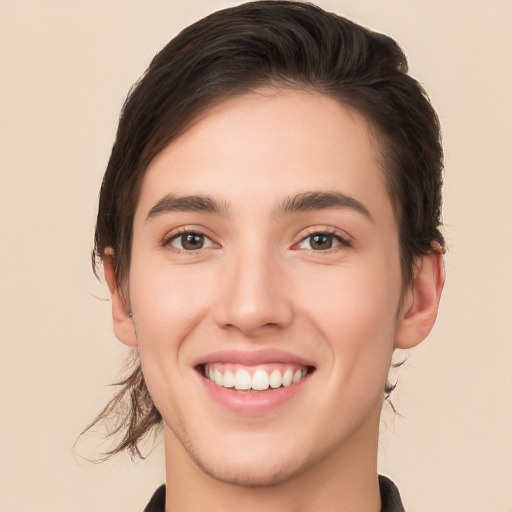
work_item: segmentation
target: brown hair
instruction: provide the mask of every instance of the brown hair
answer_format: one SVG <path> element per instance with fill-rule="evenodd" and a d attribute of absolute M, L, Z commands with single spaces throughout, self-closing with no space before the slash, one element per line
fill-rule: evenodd
<path fill-rule="evenodd" d="M 116 278 L 120 285 L 126 284 L 130 261 L 133 219 L 144 174 L 151 160 L 188 127 L 195 117 L 207 108 L 228 98 L 266 86 L 312 90 L 328 96 L 354 109 L 367 118 L 376 133 L 388 190 L 399 226 L 400 253 L 404 285 L 411 281 L 415 256 L 430 253 L 434 241 L 442 251 L 445 242 L 441 233 L 441 194 L 443 159 L 438 118 L 420 84 L 409 75 L 406 57 L 395 41 L 311 4 L 291 1 L 256 1 L 219 11 L 186 28 L 156 55 L 141 79 L 132 88 L 124 105 L 115 142 L 101 188 L 93 254 L 94 270 L 108 247 L 114 250 L 116 264 Z M 119 384 L 122 388 L 89 427 L 113 414 L 119 417 L 113 432 L 124 432 L 124 438 L 109 454 L 128 449 L 132 455 L 141 455 L 137 444 L 161 419 L 146 388 L 140 365 L 136 357 L 135 370 Z M 393 388 L 387 384 L 385 394 Z"/>

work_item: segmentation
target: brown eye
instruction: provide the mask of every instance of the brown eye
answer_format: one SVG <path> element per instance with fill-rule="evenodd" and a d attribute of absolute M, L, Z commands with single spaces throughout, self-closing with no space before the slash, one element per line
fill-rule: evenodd
<path fill-rule="evenodd" d="M 199 234 L 185 234 L 180 237 L 181 239 L 181 244 L 184 250 L 194 250 L 202 248 L 204 244 L 204 236 Z"/>
<path fill-rule="evenodd" d="M 204 248 L 211 247 L 215 244 L 207 237 L 200 233 L 190 232 L 175 235 L 169 242 L 169 245 L 174 248 L 183 251 L 190 251 L 199 250 Z"/>
<path fill-rule="evenodd" d="M 318 234 L 310 236 L 310 245 L 311 249 L 316 250 L 323 250 L 330 249 L 333 245 L 333 236 L 324 234 Z"/>
<path fill-rule="evenodd" d="M 325 251 L 342 245 L 349 246 L 349 242 L 339 236 L 333 234 L 320 232 L 318 233 L 314 233 L 306 237 L 299 243 L 298 248 L 316 251 Z"/>

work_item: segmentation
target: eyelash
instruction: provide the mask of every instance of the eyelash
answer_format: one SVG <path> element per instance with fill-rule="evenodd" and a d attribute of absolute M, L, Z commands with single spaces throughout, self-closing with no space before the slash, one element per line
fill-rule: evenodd
<path fill-rule="evenodd" d="M 311 249 L 303 248 L 307 251 L 316 255 L 321 254 L 331 254 L 340 250 L 346 249 L 352 247 L 352 242 L 348 239 L 340 235 L 335 229 L 331 229 L 327 228 L 323 229 L 313 228 L 308 232 L 306 236 L 303 237 L 293 246 L 296 247 L 310 239 L 316 236 L 326 236 L 331 237 L 339 243 L 333 247 L 330 247 L 326 249 L 321 249 L 317 250 L 310 248 Z"/>
<path fill-rule="evenodd" d="M 339 244 L 325 249 L 320 249 L 316 250 L 311 248 L 302 248 L 310 253 L 321 254 L 330 254 L 347 248 L 352 247 L 352 242 L 346 238 L 341 236 L 335 229 L 321 229 L 315 228 L 293 245 L 294 248 L 300 249 L 299 245 L 316 236 L 323 236 L 332 237 Z M 181 248 L 171 247 L 175 251 L 190 254 L 194 254 L 201 250 L 209 248 L 218 245 L 210 239 L 211 238 L 199 230 L 183 228 L 166 236 L 161 243 L 162 247 L 170 247 L 173 241 L 174 241 L 185 235 L 198 235 L 209 241 L 211 245 L 208 247 L 203 247 L 195 250 L 179 249 Z"/>
<path fill-rule="evenodd" d="M 161 244 L 164 248 L 168 247 L 172 247 L 173 251 L 190 254 L 194 254 L 203 249 L 205 249 L 205 246 L 195 250 L 189 250 L 177 248 L 171 246 L 172 242 L 186 235 L 197 235 L 202 237 L 210 242 L 212 246 L 218 245 L 210 239 L 211 238 L 199 230 L 187 228 L 184 228 L 177 231 L 178 232 L 173 232 L 164 238 Z"/>

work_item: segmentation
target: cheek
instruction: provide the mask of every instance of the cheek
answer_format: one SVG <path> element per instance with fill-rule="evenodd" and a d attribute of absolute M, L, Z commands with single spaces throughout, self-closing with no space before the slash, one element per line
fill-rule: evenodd
<path fill-rule="evenodd" d="M 302 297 L 298 302 L 302 302 L 306 309 L 322 319 L 322 324 L 331 332 L 339 329 L 344 332 L 351 328 L 360 333 L 380 328 L 387 330 L 394 325 L 396 312 L 400 298 L 400 271 L 398 265 L 392 266 L 383 264 L 377 261 L 375 265 L 372 261 L 365 265 L 351 265 L 335 268 L 326 274 L 322 269 L 318 269 L 318 276 L 312 271 L 308 271 L 308 278 L 303 280 L 300 293 Z"/>
<path fill-rule="evenodd" d="M 150 264 L 146 265 L 134 265 L 130 277 L 130 294 L 131 304 L 139 329 L 147 330 L 173 326 L 173 332 L 178 332 L 189 322 L 193 322 L 195 318 L 203 308 L 209 299 L 210 293 L 211 276 L 206 275 L 205 270 L 198 267 L 186 266 L 179 267 L 175 266 Z"/>
<path fill-rule="evenodd" d="M 190 352 L 194 350 L 194 343 L 184 342 L 189 334 L 194 331 L 201 322 L 208 308 L 210 293 L 209 284 L 211 280 L 205 278 L 197 268 L 192 274 L 188 269 L 146 265 L 140 260 L 143 265 L 134 265 L 130 277 L 130 296 L 138 343 L 138 351 L 147 387 L 157 408 L 169 422 L 178 425 L 183 403 L 190 403 L 194 398 L 187 387 L 181 385 L 191 369 L 185 362 L 190 359 Z"/>
<path fill-rule="evenodd" d="M 187 335 L 194 330 L 204 317 L 210 303 L 212 279 L 204 275 L 204 271 L 197 268 L 185 267 L 158 266 L 143 265 L 133 266 L 130 278 L 130 295 L 134 321 L 135 321 L 139 352 L 143 366 L 152 368 L 145 375 L 165 374 L 172 365 L 174 375 L 177 371 L 186 370 L 182 357 L 186 354 L 183 348 L 188 349 L 188 343 L 181 344 Z"/>
<path fill-rule="evenodd" d="M 345 380 L 356 379 L 374 387 L 380 389 L 387 375 L 394 343 L 395 325 L 395 316 L 400 298 L 400 275 L 399 266 L 386 266 L 386 272 L 381 264 L 359 268 L 338 269 L 330 274 L 327 279 L 316 280 L 316 285 L 302 289 L 304 313 L 312 319 L 324 338 L 329 342 L 325 349 L 331 352 L 336 378 Z M 367 388 L 354 387 L 354 390 Z"/>

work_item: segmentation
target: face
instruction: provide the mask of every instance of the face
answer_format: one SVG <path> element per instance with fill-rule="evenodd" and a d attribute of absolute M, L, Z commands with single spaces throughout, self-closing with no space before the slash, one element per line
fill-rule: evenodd
<path fill-rule="evenodd" d="M 372 137 L 364 118 L 325 96 L 295 91 L 263 90 L 218 104 L 156 157 L 147 170 L 136 211 L 128 289 L 134 332 L 148 388 L 165 422 L 166 448 L 180 464 L 194 463 L 218 480 L 247 485 L 275 483 L 317 468 L 331 468 L 375 445 L 384 386 L 394 346 L 402 288 L 397 226 Z"/>

